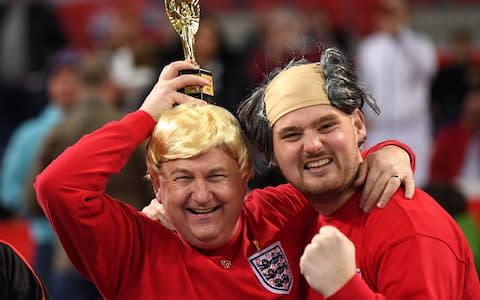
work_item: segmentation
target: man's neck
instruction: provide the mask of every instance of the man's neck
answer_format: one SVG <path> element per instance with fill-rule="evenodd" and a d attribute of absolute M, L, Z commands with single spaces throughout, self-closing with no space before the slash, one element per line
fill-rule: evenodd
<path fill-rule="evenodd" d="M 339 191 L 338 194 L 332 193 L 326 196 L 309 197 L 309 199 L 316 211 L 320 214 L 324 216 L 329 216 L 333 214 L 347 203 L 347 202 L 355 192 L 355 188 L 353 184 L 348 186 L 345 190 Z"/>
<path fill-rule="evenodd" d="M 306 197 L 318 213 L 324 216 L 329 216 L 333 214 L 347 203 L 351 196 L 356 192 L 357 188 L 355 181 L 358 175 L 360 164 L 363 160 L 360 152 L 358 152 L 358 165 L 356 169 L 352 174 L 351 177 L 347 182 L 343 188 L 339 188 L 333 191 L 328 191 L 320 195 L 305 195 Z"/>

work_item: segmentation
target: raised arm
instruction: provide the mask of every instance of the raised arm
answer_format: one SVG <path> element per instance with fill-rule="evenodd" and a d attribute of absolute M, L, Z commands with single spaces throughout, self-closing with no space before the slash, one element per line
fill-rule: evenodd
<path fill-rule="evenodd" d="M 58 235 L 62 244 L 70 258 L 79 271 L 94 281 L 104 296 L 114 292 L 101 289 L 106 286 L 112 287 L 123 283 L 117 281 L 123 279 L 128 275 L 121 271 L 126 263 L 139 265 L 142 261 L 135 261 L 134 251 L 143 251 L 139 244 L 141 240 L 138 236 L 147 234 L 140 230 L 140 226 L 146 219 L 132 207 L 114 200 L 104 192 L 107 181 L 111 175 L 120 171 L 136 147 L 149 137 L 159 116 L 175 104 L 198 100 L 177 92 L 179 88 L 189 85 L 205 85 L 205 80 L 193 75 L 177 76 L 180 69 L 194 68 L 191 64 L 184 62 L 175 62 L 164 68 L 157 83 L 144 102 L 140 110 L 124 117 L 121 121 L 111 122 L 83 138 L 65 151 L 55 160 L 37 177 L 35 185 L 38 202 Z M 130 258 L 125 262 L 124 257 Z M 112 255 L 98 255 L 107 253 Z"/>

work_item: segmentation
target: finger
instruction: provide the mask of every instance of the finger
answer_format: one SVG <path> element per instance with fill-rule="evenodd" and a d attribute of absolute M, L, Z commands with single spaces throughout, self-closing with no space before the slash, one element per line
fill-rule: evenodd
<path fill-rule="evenodd" d="M 155 204 L 153 203 L 156 201 L 155 197 L 154 199 L 152 199 L 149 205 L 145 206 L 142 210 L 142 212 L 147 213 L 147 212 L 150 213 L 150 207 Z"/>
<path fill-rule="evenodd" d="M 366 212 L 370 212 L 373 206 L 377 204 L 380 200 L 383 193 L 387 187 L 389 182 L 392 178 L 390 173 L 385 173 L 380 174 L 375 183 L 371 188 L 369 195 L 365 202 L 363 209 Z M 396 181 L 399 182 L 398 178 Z"/>
<path fill-rule="evenodd" d="M 159 215 L 159 220 L 160 222 L 163 226 L 171 231 L 176 231 L 176 229 L 174 225 L 170 222 L 169 218 L 164 215 Z"/>
<path fill-rule="evenodd" d="M 336 227 L 328 225 L 324 225 L 326 226 L 322 226 L 319 231 L 320 234 L 331 234 L 339 232 L 339 231 Z"/>
<path fill-rule="evenodd" d="M 415 189 L 415 184 L 412 173 L 410 173 L 410 174 L 404 177 L 402 181 L 403 184 L 405 189 L 405 198 L 410 199 L 412 199 L 414 195 Z"/>
<path fill-rule="evenodd" d="M 158 199 L 153 199 L 151 203 L 149 207 L 150 207 L 157 211 L 162 212 L 163 212 L 163 206 L 159 201 Z"/>
<path fill-rule="evenodd" d="M 177 90 L 178 90 L 187 86 L 203 86 L 209 84 L 208 80 L 199 76 L 191 74 L 186 74 L 174 78 L 170 80 L 168 84 L 172 89 Z"/>
<path fill-rule="evenodd" d="M 318 234 L 314 235 L 314 236 L 311 241 L 309 245 L 311 246 L 320 244 L 322 239 L 322 235 L 320 233 L 321 229 Z"/>
<path fill-rule="evenodd" d="M 340 230 L 333 226 L 330 226 L 326 225 L 328 226 L 323 226 L 321 227 L 318 235 L 321 239 L 318 241 L 321 243 L 328 246 L 330 244 L 331 246 L 332 241 L 338 241 L 338 239 L 343 239 L 343 234 Z"/>
<path fill-rule="evenodd" d="M 188 95 L 183 93 L 182 93 L 179 92 L 172 95 L 172 100 L 173 98 L 174 103 L 180 104 L 190 102 L 194 102 L 199 104 L 203 104 L 206 102 L 203 100 L 201 100 Z"/>
<path fill-rule="evenodd" d="M 194 65 L 187 61 L 176 61 L 171 63 L 164 67 L 159 77 L 159 80 L 168 80 L 174 78 L 178 76 L 180 70 L 197 69 Z"/>
<path fill-rule="evenodd" d="M 366 190 L 367 186 L 365 186 L 365 182 L 367 178 L 368 170 L 368 165 L 365 161 L 363 162 L 362 162 L 359 168 L 359 170 L 357 174 L 357 177 L 354 183 L 355 186 L 358 187 L 363 185 L 364 187 L 363 191 L 360 198 L 360 204 L 359 202 L 360 207 L 363 207 L 365 203 L 366 197 L 365 198 Z"/>
<path fill-rule="evenodd" d="M 378 181 L 381 176 L 381 174 L 377 172 L 376 167 L 375 169 L 374 167 L 369 169 L 366 175 L 366 177 L 360 200 L 360 208 L 364 210 L 365 212 L 365 207 L 367 204 L 367 202 L 372 201 L 371 199 L 373 195 L 372 195 L 375 191 L 375 189 L 378 185 Z M 384 186 L 383 184 L 382 187 Z"/>
<path fill-rule="evenodd" d="M 301 274 L 304 275 L 306 263 L 307 258 L 306 258 L 305 254 L 304 254 L 303 254 L 300 259 L 299 263 L 300 271 Z M 308 245 L 307 246 L 304 250 L 304 253 L 307 251 Z"/>
<path fill-rule="evenodd" d="M 158 205 L 160 205 L 156 199 L 152 199 L 149 205 L 143 208 L 142 211 L 143 213 L 147 214 L 150 218 L 154 218 L 158 211 Z"/>
<path fill-rule="evenodd" d="M 383 207 L 398 189 L 400 187 L 401 181 L 399 176 L 392 176 L 390 172 L 383 172 L 378 178 L 371 190 L 368 198 L 363 209 L 366 212 L 370 212 L 373 206 Z"/>
<path fill-rule="evenodd" d="M 402 182 L 400 178 L 401 177 L 394 176 L 389 179 L 385 188 L 378 202 L 377 201 L 377 206 L 381 208 L 385 207 L 386 203 L 392 198 L 393 194 L 397 191 L 400 186 Z"/>
<path fill-rule="evenodd" d="M 141 212 L 145 214 L 150 217 L 151 217 L 151 213 L 149 212 L 149 208 L 148 207 L 144 207 Z"/>
<path fill-rule="evenodd" d="M 367 163 L 363 162 L 362 162 L 359 167 L 356 178 L 354 184 L 357 187 L 361 186 L 364 184 L 366 177 L 368 169 L 368 167 Z"/>

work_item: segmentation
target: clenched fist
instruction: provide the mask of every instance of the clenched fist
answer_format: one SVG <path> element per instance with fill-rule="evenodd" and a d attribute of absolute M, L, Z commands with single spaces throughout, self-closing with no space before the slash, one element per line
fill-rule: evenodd
<path fill-rule="evenodd" d="M 355 259 L 355 247 L 351 241 L 342 233 L 336 228 L 332 226 L 323 226 L 318 233 L 313 238 L 310 244 L 307 245 L 300 260 L 300 269 L 310 286 L 326 297 L 332 296 L 355 275 L 356 266 Z"/>

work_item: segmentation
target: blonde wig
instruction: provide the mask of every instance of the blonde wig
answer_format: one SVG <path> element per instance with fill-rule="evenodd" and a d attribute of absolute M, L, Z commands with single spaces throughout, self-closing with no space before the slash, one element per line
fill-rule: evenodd
<path fill-rule="evenodd" d="M 189 103 L 184 103 L 162 114 L 153 131 L 147 150 L 147 165 L 150 175 L 158 176 L 160 169 L 161 163 L 168 161 L 179 159 L 188 159 L 206 153 L 211 149 L 217 147 L 221 149 L 237 162 L 241 173 L 244 178 L 249 179 L 253 177 L 254 172 L 247 140 L 243 134 L 238 120 L 228 111 L 221 107 L 209 104 L 201 105 Z"/>

